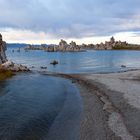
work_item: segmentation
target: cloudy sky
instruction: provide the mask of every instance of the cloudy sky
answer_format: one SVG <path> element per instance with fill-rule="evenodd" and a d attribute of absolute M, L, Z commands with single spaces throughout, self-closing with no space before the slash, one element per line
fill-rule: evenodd
<path fill-rule="evenodd" d="M 140 0 L 0 0 L 0 31 L 3 35 L 5 40 L 8 42 L 15 42 L 38 43 L 58 43 L 61 38 L 68 40 L 66 41 L 74 40 L 79 43 L 95 43 L 107 40 L 109 40 L 110 36 L 114 36 L 118 39 L 122 40 L 126 40 L 131 43 L 140 43 Z"/>

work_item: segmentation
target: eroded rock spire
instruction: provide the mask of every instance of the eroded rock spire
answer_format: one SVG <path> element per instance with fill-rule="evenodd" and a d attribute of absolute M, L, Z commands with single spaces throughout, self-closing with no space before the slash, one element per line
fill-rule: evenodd
<path fill-rule="evenodd" d="M 4 40 L 3 42 L 2 35 L 0 33 L 0 64 L 5 63 L 7 60 L 6 53 L 5 52 L 7 48 L 6 46 L 6 42 Z"/>

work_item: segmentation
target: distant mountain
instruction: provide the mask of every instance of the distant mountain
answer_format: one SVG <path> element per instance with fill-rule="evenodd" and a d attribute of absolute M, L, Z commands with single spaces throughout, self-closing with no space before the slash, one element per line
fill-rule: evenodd
<path fill-rule="evenodd" d="M 7 43 L 7 47 L 10 48 L 19 48 L 26 47 L 31 44 L 21 43 Z M 37 45 L 39 44 L 35 44 L 31 46 L 37 47 L 35 46 L 41 46 L 42 45 L 47 47 L 49 45 L 47 44 L 43 44 Z"/>
<path fill-rule="evenodd" d="M 30 44 L 26 44 L 22 43 L 23 44 L 17 43 L 7 43 L 7 47 L 10 48 L 19 48 L 26 47 L 28 45 Z"/>

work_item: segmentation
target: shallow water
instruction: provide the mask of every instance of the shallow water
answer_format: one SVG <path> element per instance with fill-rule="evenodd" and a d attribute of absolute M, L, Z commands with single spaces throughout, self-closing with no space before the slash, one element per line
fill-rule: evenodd
<path fill-rule="evenodd" d="M 69 73 L 90 73 L 109 72 L 114 72 L 127 70 L 134 69 L 139 69 L 140 67 L 140 51 L 93 51 L 95 50 L 84 52 L 64 52 L 66 53 L 58 52 L 54 52 L 32 51 L 26 52 L 22 49 L 20 53 L 16 52 L 12 53 L 13 48 L 9 48 L 7 52 L 8 58 L 18 63 L 24 64 L 30 67 L 35 66 L 35 70 L 40 70 L 41 65 L 42 66 L 46 66 L 48 67 L 48 71 L 58 72 Z M 54 66 L 50 65 L 50 62 L 55 59 L 59 61 L 59 65 Z M 121 65 L 125 65 L 128 67 L 126 68 L 121 68 Z"/>
<path fill-rule="evenodd" d="M 59 140 L 57 139 L 66 140 L 77 140 L 78 138 L 80 123 L 82 112 L 82 104 L 80 96 L 78 91 L 76 87 L 70 81 L 65 79 L 46 76 L 33 73 L 35 74 L 20 74 L 6 81 L 0 82 L 0 140 Z"/>

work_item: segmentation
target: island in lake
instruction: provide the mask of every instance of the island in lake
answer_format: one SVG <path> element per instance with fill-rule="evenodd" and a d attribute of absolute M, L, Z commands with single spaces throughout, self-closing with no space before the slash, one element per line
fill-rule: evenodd
<path fill-rule="evenodd" d="M 49 52 L 80 52 L 91 49 L 92 50 L 140 50 L 140 45 L 134 44 L 130 44 L 125 41 L 124 42 L 120 41 L 116 41 L 114 37 L 112 37 L 111 36 L 110 41 L 105 41 L 105 43 L 95 44 L 97 45 L 92 44 L 88 44 L 87 46 L 87 44 L 77 45 L 76 42 L 72 41 L 71 42 L 69 45 L 65 40 L 61 39 L 60 43 L 58 44 L 60 45 L 49 45 L 43 44 L 39 46 L 33 45 L 29 45 L 25 47 L 25 51 L 32 50 L 41 50 Z"/>

